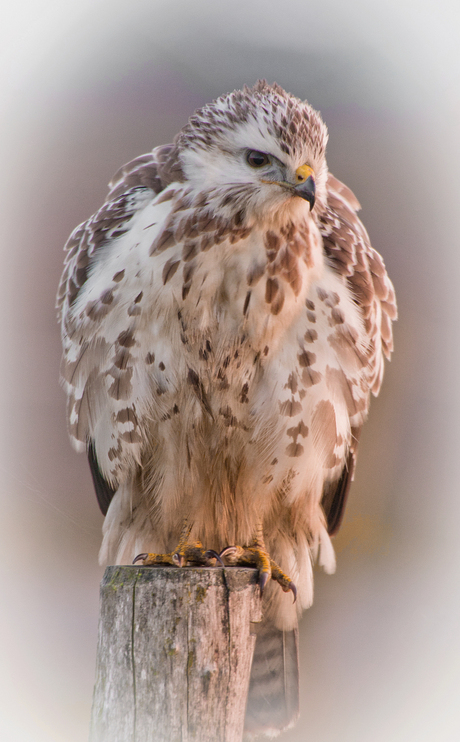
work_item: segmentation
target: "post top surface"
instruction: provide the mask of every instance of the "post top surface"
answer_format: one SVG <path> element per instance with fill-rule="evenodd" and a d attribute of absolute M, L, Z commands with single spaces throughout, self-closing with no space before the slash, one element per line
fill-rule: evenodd
<path fill-rule="evenodd" d="M 258 582 L 258 570 L 250 567 L 183 567 L 161 566 L 115 565 L 106 568 L 100 587 L 110 586 L 117 587 L 134 583 L 138 586 L 144 584 L 158 581 L 171 584 L 190 584 L 190 586 L 201 584 L 208 586 L 220 586 L 224 584 L 230 591 L 237 591 L 245 588 L 250 585 L 256 586 Z"/>

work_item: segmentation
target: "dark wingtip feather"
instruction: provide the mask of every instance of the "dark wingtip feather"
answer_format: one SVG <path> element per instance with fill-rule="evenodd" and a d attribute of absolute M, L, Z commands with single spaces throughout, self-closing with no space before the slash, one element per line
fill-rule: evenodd
<path fill-rule="evenodd" d="M 353 480 L 356 463 L 356 457 L 357 447 L 361 430 L 360 428 L 352 428 L 353 442 L 350 449 L 347 461 L 343 469 L 340 479 L 330 485 L 324 492 L 321 504 L 326 516 L 328 534 L 331 536 L 335 535 L 340 528 L 343 518 L 351 484 Z"/>
<path fill-rule="evenodd" d="M 87 451 L 88 459 L 99 506 L 104 516 L 105 516 L 111 501 L 117 489 L 111 486 L 103 476 L 99 468 L 94 447 L 94 442 L 90 440 Z"/>

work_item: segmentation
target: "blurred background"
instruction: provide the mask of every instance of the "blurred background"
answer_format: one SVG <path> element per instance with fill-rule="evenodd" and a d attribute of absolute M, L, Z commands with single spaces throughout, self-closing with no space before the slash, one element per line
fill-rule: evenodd
<path fill-rule="evenodd" d="M 457 0 L 388 0 L 384 2 L 314 0 L 193 0 L 130 0 L 19 0 L 3 10 L 0 49 L 1 105 L 1 333 L 0 704 L 0 738 L 6 742 L 79 742 L 87 738 L 94 672 L 101 568 L 96 564 L 102 523 L 85 458 L 74 453 L 67 439 L 64 395 L 58 384 L 60 343 L 53 304 L 67 235 L 101 205 L 108 181 L 121 164 L 161 143 L 168 143 L 198 106 L 260 77 L 275 81 L 320 110 L 330 130 L 329 169 L 354 190 L 362 205 L 361 216 L 395 283 L 401 315 L 395 329 L 395 354 L 363 434 L 356 478 L 344 524 L 335 540 L 339 563 L 335 577 L 317 574 L 315 605 L 303 617 L 301 629 L 301 718 L 296 728 L 280 738 L 285 742 L 453 742 L 460 739 L 460 552 L 457 533 L 459 518 L 459 239 L 460 7 Z"/>

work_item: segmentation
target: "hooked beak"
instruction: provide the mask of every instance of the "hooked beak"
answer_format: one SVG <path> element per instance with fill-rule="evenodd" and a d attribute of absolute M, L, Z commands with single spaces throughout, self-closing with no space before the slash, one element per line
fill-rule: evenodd
<path fill-rule="evenodd" d="M 283 187 L 290 191 L 292 195 L 298 196 L 303 199 L 309 202 L 310 206 L 310 212 L 313 208 L 315 203 L 315 194 L 316 190 L 315 181 L 315 175 L 313 169 L 309 166 L 305 164 L 297 168 L 295 175 L 296 184 L 286 181 L 272 181 L 261 179 L 261 182 L 269 184 L 275 184 Z"/>
<path fill-rule="evenodd" d="M 313 208 L 315 203 L 315 182 L 311 174 L 304 182 L 298 185 L 293 188 L 293 193 L 297 195 L 303 199 L 308 201 L 310 205 L 310 212 Z"/>

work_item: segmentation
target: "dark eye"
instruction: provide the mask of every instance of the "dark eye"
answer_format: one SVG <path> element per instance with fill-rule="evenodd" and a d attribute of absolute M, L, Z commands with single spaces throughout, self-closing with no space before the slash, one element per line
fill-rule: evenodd
<path fill-rule="evenodd" d="M 266 165 L 270 162 L 268 155 L 259 151 L 251 150 L 246 153 L 246 160 L 249 165 L 253 168 L 260 168 Z"/>

